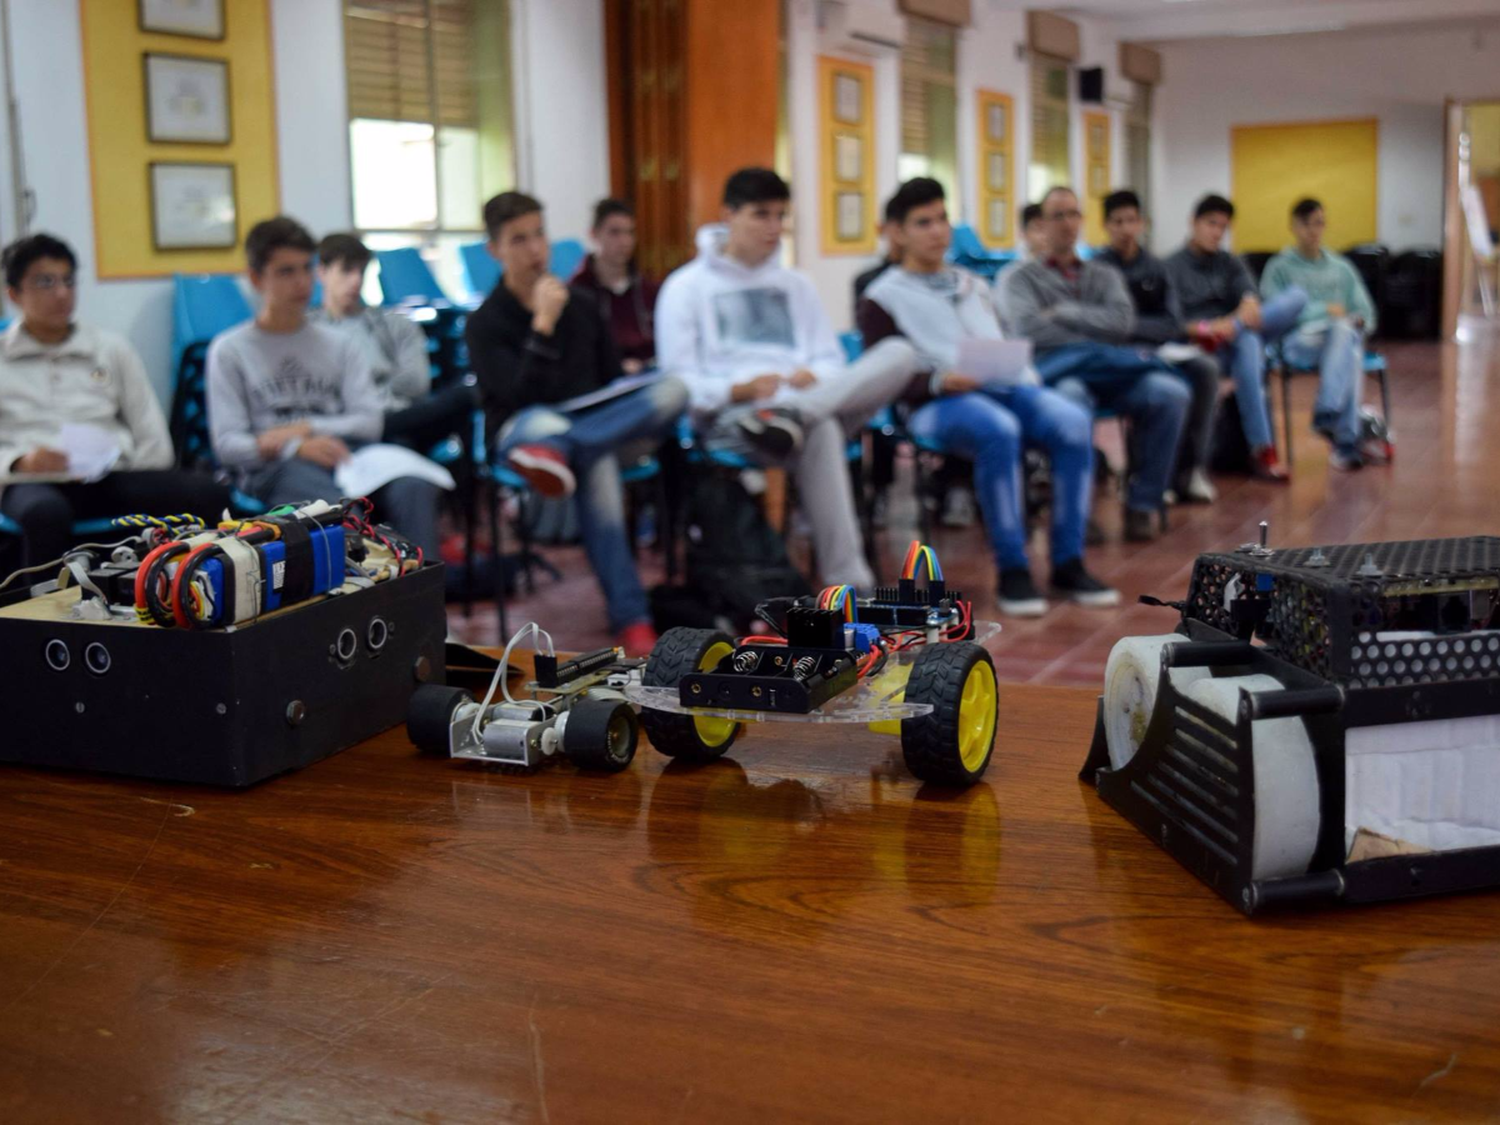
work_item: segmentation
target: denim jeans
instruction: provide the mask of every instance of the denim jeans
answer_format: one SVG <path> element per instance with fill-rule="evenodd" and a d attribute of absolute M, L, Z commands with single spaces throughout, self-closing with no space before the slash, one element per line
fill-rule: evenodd
<path fill-rule="evenodd" d="M 1314 427 L 1331 435 L 1336 447 L 1346 453 L 1357 450 L 1360 433 L 1361 382 L 1363 373 L 1364 334 L 1347 319 L 1341 319 L 1299 329 L 1285 338 L 1282 349 L 1285 360 L 1294 367 L 1318 370 L 1320 374 L 1319 387 L 1314 409 Z"/>
<path fill-rule="evenodd" d="M 1274 444 L 1265 387 L 1266 345 L 1277 342 L 1293 328 L 1307 300 L 1305 290 L 1293 285 L 1264 304 L 1261 311 L 1261 326 L 1257 331 L 1240 327 L 1233 339 L 1218 354 L 1234 381 L 1243 428 L 1248 445 L 1253 451 Z"/>
<path fill-rule="evenodd" d="M 972 460 L 976 495 L 998 567 L 1005 569 L 1027 567 L 1025 512 L 1021 466 L 1023 447 L 1027 443 L 1045 448 L 1051 464 L 1053 484 L 1051 554 L 1053 565 L 1081 558 L 1092 483 L 1092 419 L 1089 412 L 1061 394 L 1043 387 L 1021 386 L 999 391 L 982 391 L 939 398 L 916 409 L 908 422 L 912 436 L 935 443 L 944 451 Z"/>
<path fill-rule="evenodd" d="M 1092 415 L 1099 407 L 1127 416 L 1132 426 L 1132 470 L 1126 493 L 1126 507 L 1132 511 L 1159 511 L 1177 461 L 1180 441 L 1191 397 L 1188 388 L 1177 375 L 1154 371 L 1112 383 L 1095 379 L 1088 382 L 1073 376 L 1064 376 L 1051 387 L 1086 409 Z"/>
<path fill-rule="evenodd" d="M 670 376 L 653 384 L 575 414 L 566 414 L 541 405 L 523 409 L 506 422 L 497 440 L 500 455 L 521 444 L 543 444 L 566 456 L 578 482 L 575 498 L 582 544 L 605 597 L 611 631 L 651 620 L 647 598 L 636 570 L 625 526 L 625 504 L 616 451 L 622 446 L 642 439 L 661 440 L 686 407 L 687 393 L 681 382 Z"/>
<path fill-rule="evenodd" d="M 423 550 L 426 559 L 437 559 L 439 550 L 437 511 L 442 491 L 438 485 L 416 477 L 399 477 L 376 491 L 371 498 L 375 505 L 374 516 L 378 522 L 387 524 Z M 247 479 L 245 488 L 270 508 L 299 501 L 322 499 L 336 504 L 342 497 L 332 471 L 308 461 L 294 458 L 252 470 Z"/>

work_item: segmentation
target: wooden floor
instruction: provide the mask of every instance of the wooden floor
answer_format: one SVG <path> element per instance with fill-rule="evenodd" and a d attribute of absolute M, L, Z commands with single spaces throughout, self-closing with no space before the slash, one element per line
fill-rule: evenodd
<path fill-rule="evenodd" d="M 561 765 L 529 779 L 417 756 L 398 732 L 247 792 L 232 793 L 6 768 L 0 773 L 0 1120 L 7 1122 L 691 1122 L 1475 1120 L 1500 1116 L 1500 893 L 1245 920 L 1077 782 L 1094 714 L 1092 695 L 1076 688 L 1006 688 L 999 748 L 985 783 L 960 794 L 920 791 L 891 754 L 896 742 L 861 732 L 832 741 L 806 726 L 755 733 L 720 763 L 682 769 L 645 747 L 625 774 L 587 777 Z"/>
<path fill-rule="evenodd" d="M 1098 685 L 1110 646 L 1122 633 L 1155 632 L 1167 612 L 1134 605 L 1138 594 L 1182 597 L 1196 554 L 1252 540 L 1262 519 L 1269 521 L 1273 540 L 1285 544 L 1469 534 L 1500 529 L 1500 507 L 1494 500 L 1493 483 L 1500 475 L 1500 348 L 1481 336 L 1469 345 L 1393 343 L 1384 347 L 1390 361 L 1398 451 L 1395 464 L 1344 476 L 1327 468 L 1327 444 L 1308 429 L 1316 381 L 1305 377 L 1294 383 L 1295 475 L 1289 488 L 1237 477 L 1220 477 L 1218 504 L 1174 509 L 1169 534 L 1143 547 L 1118 542 L 1120 516 L 1116 503 L 1101 504 L 1097 514 L 1115 541 L 1089 552 L 1089 563 L 1100 577 L 1120 587 L 1129 608 L 1104 612 L 1056 605 L 1041 619 L 1011 620 L 994 648 L 1002 680 L 1042 684 Z M 562 581 L 541 580 L 536 594 L 515 599 L 509 607 L 512 627 L 533 617 L 570 647 L 589 648 L 608 643 L 601 598 L 579 548 L 552 548 L 545 552 L 564 572 Z M 976 611 L 994 615 L 995 572 L 979 527 L 938 533 L 936 540 L 949 580 L 976 598 Z M 897 488 L 890 528 L 879 536 L 884 574 L 892 575 L 913 533 L 915 511 L 907 489 Z M 494 644 L 497 627 L 492 603 L 466 619 L 455 608 L 450 615 L 455 636 Z M 1046 581 L 1046 543 L 1039 534 L 1031 545 L 1037 580 Z M 660 560 L 643 551 L 643 574 L 648 585 L 661 579 Z M 1117 428 L 1107 422 L 1098 429 L 1103 444 L 1117 446 Z M 1279 392 L 1273 401 L 1281 434 Z"/>

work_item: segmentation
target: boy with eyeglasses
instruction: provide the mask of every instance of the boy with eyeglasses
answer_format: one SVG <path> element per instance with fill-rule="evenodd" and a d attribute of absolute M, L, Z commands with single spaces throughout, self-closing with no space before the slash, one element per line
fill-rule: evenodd
<path fill-rule="evenodd" d="M 74 522 L 136 513 L 171 514 L 187 512 L 207 520 L 217 518 L 227 502 L 227 491 L 208 477 L 172 469 L 173 451 L 164 415 L 136 352 L 124 338 L 75 322 L 77 259 L 69 245 L 45 233 L 13 241 L 0 256 L 10 301 L 19 314 L 0 342 L 0 471 L 12 482 L 0 486 L 0 511 L 22 528 L 22 566 L 36 566 L 60 557 L 70 544 Z M 93 483 L 70 478 L 69 456 L 61 447 L 64 424 L 85 424 L 104 432 L 120 452 L 109 473 Z"/>

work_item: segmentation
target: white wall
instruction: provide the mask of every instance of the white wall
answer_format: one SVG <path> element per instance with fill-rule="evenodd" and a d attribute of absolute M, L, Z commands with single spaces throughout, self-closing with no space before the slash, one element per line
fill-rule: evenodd
<path fill-rule="evenodd" d="M 139 351 L 164 403 L 170 395 L 171 280 L 98 281 L 93 260 L 94 238 L 78 4 L 59 0 L 10 0 L 11 55 L 26 173 L 36 201 L 30 229 L 53 233 L 69 242 L 80 256 L 79 317 L 127 336 Z M 349 225 L 350 213 L 340 6 L 338 0 L 271 0 L 277 88 L 278 165 L 283 209 L 319 231 Z M 9 241 L 17 232 L 7 121 L 0 130 L 0 240 Z"/>
<path fill-rule="evenodd" d="M 535 195 L 547 206 L 549 229 L 556 236 L 576 236 L 587 229 L 595 202 L 610 193 L 608 122 L 602 0 L 510 0 L 514 67 L 513 101 L 519 186 Z"/>
<path fill-rule="evenodd" d="M 1377 116 L 1380 125 L 1377 194 L 1378 238 L 1394 250 L 1441 244 L 1443 188 L 1443 98 L 1500 97 L 1494 58 L 1500 49 L 1500 20 L 1478 28 L 1394 29 L 1176 42 L 1162 45 L 1164 81 L 1157 94 L 1154 130 L 1157 155 L 1154 248 L 1163 253 L 1181 243 L 1192 204 L 1204 193 L 1231 189 L 1230 128 L 1235 125 Z"/>

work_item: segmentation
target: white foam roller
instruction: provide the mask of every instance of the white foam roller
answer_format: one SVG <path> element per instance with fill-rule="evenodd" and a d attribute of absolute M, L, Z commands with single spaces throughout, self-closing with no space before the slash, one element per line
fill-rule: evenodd
<path fill-rule="evenodd" d="M 1321 820 L 1319 783 L 1313 747 L 1301 718 L 1279 718 L 1255 721 L 1251 727 L 1255 810 L 1251 877 L 1258 880 L 1306 874 L 1316 848 Z M 1187 697 L 1232 724 L 1237 720 L 1241 691 L 1260 692 L 1281 690 L 1282 686 L 1274 677 L 1263 675 L 1198 680 L 1186 689 Z"/>
<path fill-rule="evenodd" d="M 1187 637 L 1175 633 L 1166 635 L 1127 637 L 1117 642 L 1111 651 L 1106 667 L 1104 695 L 1104 721 L 1106 740 L 1112 768 L 1118 770 L 1127 764 L 1138 752 L 1154 712 L 1161 668 L 1161 652 L 1168 646 L 1187 641 Z M 1172 683 L 1180 691 L 1191 683 L 1212 675 L 1207 668 L 1173 668 L 1170 673 Z"/>

